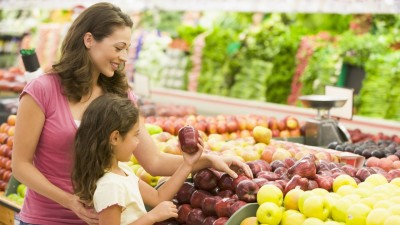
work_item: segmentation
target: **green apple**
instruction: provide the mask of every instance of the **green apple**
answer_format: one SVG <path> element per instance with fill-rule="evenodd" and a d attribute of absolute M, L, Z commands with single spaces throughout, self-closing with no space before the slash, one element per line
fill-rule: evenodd
<path fill-rule="evenodd" d="M 282 219 L 280 225 L 285 225 L 302 224 L 306 219 L 306 218 L 303 214 L 296 210 L 286 210 L 283 214 Z"/>
<path fill-rule="evenodd" d="M 378 200 L 380 201 L 376 201 L 373 205 L 374 210 L 376 208 L 380 208 L 389 209 L 392 205 L 393 207 L 393 202 L 389 200 Z"/>
<path fill-rule="evenodd" d="M 144 181 L 153 187 L 155 187 L 157 184 L 160 177 L 158 176 L 154 176 L 150 175 L 147 171 L 145 171 L 143 167 L 138 168 L 136 175 L 140 178 L 138 179 L 140 179 Z"/>
<path fill-rule="evenodd" d="M 310 196 L 304 200 L 303 207 L 303 213 L 306 217 L 310 217 L 317 218 L 323 221 L 327 219 L 330 214 L 330 207 L 329 203 L 323 196 L 315 195 L 314 196 Z"/>
<path fill-rule="evenodd" d="M 351 185 L 345 184 L 347 185 L 343 185 L 339 187 L 336 191 L 336 193 L 342 196 L 344 196 L 352 194 L 356 192 L 356 187 L 355 187 Z"/>
<path fill-rule="evenodd" d="M 130 163 L 131 162 L 134 164 L 139 164 L 139 163 L 135 156 L 132 154 L 130 159 Z"/>
<path fill-rule="evenodd" d="M 326 189 L 320 188 L 314 188 L 316 189 L 312 189 L 311 191 L 316 193 L 322 196 L 324 196 L 329 193 Z"/>
<path fill-rule="evenodd" d="M 274 225 L 278 225 L 281 221 L 283 212 L 282 213 L 282 208 L 274 203 L 270 202 L 265 202 L 260 205 L 256 212 L 256 216 L 258 221 L 262 224 Z"/>
<path fill-rule="evenodd" d="M 371 209 L 370 207 L 364 204 L 360 203 L 357 203 L 350 206 L 347 211 L 346 224 L 347 225 L 365 225 L 366 223 L 366 219 Z"/>
<path fill-rule="evenodd" d="M 384 175 L 376 173 L 378 174 L 372 174 L 366 178 L 364 182 L 370 183 L 374 186 L 378 186 L 383 184 L 387 184 L 388 182 L 388 181 Z"/>
<path fill-rule="evenodd" d="M 331 217 L 336 221 L 340 222 L 344 222 L 346 221 L 347 213 L 348 208 L 353 204 L 350 200 L 345 198 L 341 198 L 334 202 L 331 209 Z"/>
<path fill-rule="evenodd" d="M 295 188 L 286 193 L 286 194 L 284 198 L 284 202 L 283 203 L 285 208 L 287 209 L 298 210 L 298 203 L 299 197 L 305 192 L 301 189 L 299 188 Z"/>
<path fill-rule="evenodd" d="M 266 202 L 271 202 L 277 205 L 277 206 L 281 206 L 283 202 L 283 194 L 281 190 L 282 189 L 280 189 L 274 185 L 270 184 L 265 184 L 267 185 L 263 185 L 259 190 L 257 194 L 257 201 L 259 205 L 260 205 Z"/>
<path fill-rule="evenodd" d="M 366 219 L 366 224 L 369 225 L 383 225 L 385 221 L 388 217 L 392 215 L 390 211 L 388 209 L 380 208 L 375 208 L 377 209 L 372 209 L 369 213 Z"/>
<path fill-rule="evenodd" d="M 383 225 L 389 225 L 400 224 L 400 216 L 398 215 L 391 215 L 393 216 L 389 216 L 385 221 Z"/>
<path fill-rule="evenodd" d="M 26 194 L 27 188 L 24 184 L 19 184 L 17 187 L 17 194 L 23 198 L 24 198 Z"/>
<path fill-rule="evenodd" d="M 302 194 L 301 194 L 298 200 L 298 207 L 300 212 L 304 214 L 304 212 L 303 208 L 304 202 L 307 198 L 311 196 L 315 196 L 318 195 L 318 194 L 311 191 L 306 191 Z"/>
<path fill-rule="evenodd" d="M 135 165 L 131 165 L 130 167 L 135 175 L 136 174 L 137 174 L 138 169 L 142 167 L 142 166 L 138 164 L 133 164 Z"/>
<path fill-rule="evenodd" d="M 335 221 L 325 221 L 324 225 L 346 225 L 344 223 Z"/>
<path fill-rule="evenodd" d="M 272 131 L 268 128 L 261 126 L 255 126 L 252 131 L 252 134 L 256 142 L 260 143 L 269 144 L 272 137 Z"/>
<path fill-rule="evenodd" d="M 395 204 L 393 205 L 388 208 L 390 212 L 394 215 L 399 215 L 400 217 L 400 204 L 393 203 Z"/>
<path fill-rule="evenodd" d="M 324 222 L 322 220 L 315 218 L 308 218 L 301 224 L 304 225 L 324 225 Z"/>
<path fill-rule="evenodd" d="M 393 179 L 389 182 L 392 184 L 394 184 L 398 186 L 399 188 L 400 186 L 400 177 L 398 177 Z"/>
<path fill-rule="evenodd" d="M 350 185 L 354 187 L 357 187 L 357 184 L 355 180 L 350 176 L 346 174 L 342 174 L 335 178 L 333 182 L 333 191 L 336 192 L 341 186 L 346 185 Z"/>
<path fill-rule="evenodd" d="M 150 135 L 157 134 L 163 132 L 162 128 L 160 126 L 152 124 L 146 123 L 145 124 L 146 129 Z"/>
<path fill-rule="evenodd" d="M 362 198 L 365 198 L 371 195 L 372 193 L 373 195 L 373 193 L 372 189 L 364 187 L 360 187 L 360 185 L 355 191 L 354 193 L 358 195 Z"/>

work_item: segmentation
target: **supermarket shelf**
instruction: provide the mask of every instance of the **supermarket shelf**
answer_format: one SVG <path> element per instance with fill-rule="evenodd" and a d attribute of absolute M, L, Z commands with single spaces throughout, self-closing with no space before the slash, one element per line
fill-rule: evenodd
<path fill-rule="evenodd" d="M 4 192 L 0 192 L 0 205 L 2 205 L 14 211 L 15 212 L 19 212 L 21 210 L 21 206 L 9 200 L 4 194 Z"/>
<path fill-rule="evenodd" d="M 128 0 L 107 0 L 105 1 L 114 3 L 125 10 L 135 11 L 149 9 L 156 9 L 172 11 L 226 11 L 249 12 L 290 12 L 313 13 L 338 13 L 343 14 L 366 13 L 376 13 L 395 14 L 400 13 L 400 0 L 138 0 L 134 1 Z M 81 5 L 88 6 L 100 0 L 87 0 L 83 1 L 73 0 L 65 1 L 43 0 L 0 0 L 0 8 L 9 9 L 29 9 L 38 7 L 50 9 L 61 8 L 71 8 L 77 5 Z"/>
<path fill-rule="evenodd" d="M 278 104 L 255 101 L 243 100 L 232 98 L 183 91 L 160 88 L 152 88 L 151 92 L 150 99 L 156 103 L 186 105 L 195 106 L 199 114 L 209 115 L 228 114 L 257 114 L 269 116 L 273 116 L 279 119 L 289 115 L 295 115 L 300 121 L 304 121 L 310 118 L 314 118 L 317 110 L 313 109 L 296 107 Z M 400 122 L 370 118 L 359 116 L 353 116 L 352 120 L 341 119 L 339 122 L 349 129 L 354 129 L 358 128 L 365 132 L 375 134 L 379 132 L 382 132 L 388 135 L 396 134 L 400 134 Z"/>

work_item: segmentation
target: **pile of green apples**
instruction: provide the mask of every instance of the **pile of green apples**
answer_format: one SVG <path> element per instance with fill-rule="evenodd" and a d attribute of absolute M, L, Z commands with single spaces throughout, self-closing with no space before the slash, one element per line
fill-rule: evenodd
<path fill-rule="evenodd" d="M 23 204 L 27 189 L 26 185 L 22 184 L 19 184 L 17 187 L 16 191 L 17 191 L 16 193 L 12 193 L 8 195 L 7 194 L 7 198 L 11 200 L 11 201 L 16 203 L 17 204 L 22 206 Z"/>
<path fill-rule="evenodd" d="M 318 188 L 308 191 L 304 191 L 298 188 L 293 189 L 284 195 L 280 189 L 273 185 L 265 185 L 261 187 L 257 195 L 257 201 L 259 205 L 255 217 L 248 217 L 239 224 L 244 225 L 256 225 L 260 224 L 277 225 L 380 225 L 391 225 L 400 224 L 400 178 L 395 178 L 389 182 L 382 174 L 372 174 L 365 181 L 358 184 L 351 176 L 345 175 L 341 175 L 335 178 L 333 185 L 333 192 L 329 192 L 324 189 Z"/>

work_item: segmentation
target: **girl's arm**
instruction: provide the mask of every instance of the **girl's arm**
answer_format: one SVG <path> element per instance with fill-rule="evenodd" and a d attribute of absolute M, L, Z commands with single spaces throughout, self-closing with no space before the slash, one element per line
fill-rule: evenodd
<path fill-rule="evenodd" d="M 160 152 L 153 140 L 147 131 L 143 121 L 140 125 L 140 137 L 139 135 L 140 142 L 137 148 L 134 152 L 134 154 L 137 159 L 146 171 L 153 175 L 165 176 L 169 176 L 173 174 L 178 168 L 178 167 L 183 161 L 181 156 Z M 234 178 L 238 175 L 229 167 L 236 166 L 240 168 L 245 172 L 247 176 L 252 177 L 251 171 L 247 164 L 246 164 L 236 157 L 232 157 L 211 155 L 203 154 L 194 166 L 191 172 L 197 171 L 203 168 L 207 168 L 211 167 L 216 169 L 227 173 Z"/>
<path fill-rule="evenodd" d="M 181 164 L 171 178 L 170 178 L 157 190 L 145 182 L 139 179 L 139 187 L 144 203 L 150 207 L 154 207 L 163 201 L 168 201 L 172 200 L 174 196 L 178 191 L 187 178 L 192 169 L 190 166 L 186 166 L 185 164 Z"/>
<path fill-rule="evenodd" d="M 46 197 L 75 212 L 81 219 L 90 224 L 97 224 L 97 215 L 84 208 L 78 197 L 64 191 L 50 182 L 48 180 L 33 164 L 33 158 L 43 127 L 45 120 L 44 113 L 35 101 L 29 94 L 25 94 L 21 98 L 18 109 L 14 139 L 14 144 L 12 154 L 12 160 L 13 176 L 18 180 L 24 184 L 30 189 Z"/>

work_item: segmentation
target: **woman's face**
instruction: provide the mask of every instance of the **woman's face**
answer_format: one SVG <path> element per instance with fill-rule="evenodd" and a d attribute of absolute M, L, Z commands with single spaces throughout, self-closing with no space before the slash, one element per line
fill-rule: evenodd
<path fill-rule="evenodd" d="M 90 56 L 93 62 L 94 73 L 97 74 L 101 73 L 108 77 L 113 77 L 114 73 L 119 67 L 123 68 L 124 64 L 127 60 L 129 47 L 130 47 L 131 35 L 131 28 L 126 26 L 122 27 L 117 27 L 111 35 L 98 42 L 94 40 L 94 44 L 91 47 L 89 51 Z"/>

